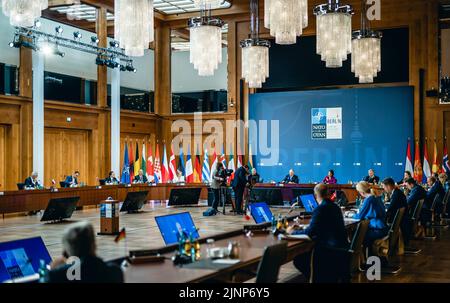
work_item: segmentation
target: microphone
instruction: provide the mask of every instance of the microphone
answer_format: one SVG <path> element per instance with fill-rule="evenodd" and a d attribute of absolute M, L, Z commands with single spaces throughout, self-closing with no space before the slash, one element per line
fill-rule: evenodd
<path fill-rule="evenodd" d="M 292 204 L 290 209 L 288 213 L 289 214 L 293 212 L 295 207 L 299 205 L 299 202 L 298 201 L 296 202 L 293 204 Z"/>

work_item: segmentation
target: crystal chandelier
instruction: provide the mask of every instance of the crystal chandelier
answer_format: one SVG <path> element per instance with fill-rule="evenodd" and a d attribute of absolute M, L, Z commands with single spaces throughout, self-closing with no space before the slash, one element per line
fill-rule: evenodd
<path fill-rule="evenodd" d="M 373 83 L 374 79 L 381 70 L 381 40 L 382 36 L 381 32 L 374 31 L 370 30 L 367 18 L 366 17 L 367 6 L 364 0 L 362 4 L 361 21 L 361 30 L 353 32 L 352 43 L 352 60 L 351 69 L 359 79 L 359 83 Z"/>
<path fill-rule="evenodd" d="M 125 49 L 125 54 L 128 56 L 134 56 L 138 57 L 144 55 L 144 50 L 149 48 L 149 43 L 154 40 L 154 21 L 153 0 L 115 0 L 115 38 L 119 43 L 120 46 Z"/>
<path fill-rule="evenodd" d="M 266 28 L 270 29 L 270 35 L 275 37 L 275 43 L 280 44 L 295 44 L 296 42 L 297 36 L 301 36 L 304 28 L 308 26 L 308 0 L 265 0 L 265 6 L 264 4 L 265 11 L 264 22 Z"/>
<path fill-rule="evenodd" d="M 31 1 L 27 0 L 2 0 L 2 5 L 3 13 L 10 18 L 10 24 L 14 26 L 25 27 L 30 27 L 34 26 L 34 21 L 41 16 L 41 11 L 48 7 L 48 0 L 35 0 Z"/>
<path fill-rule="evenodd" d="M 223 1 L 224 0 L 192 0 L 194 1 L 194 5 L 198 8 L 211 8 L 211 9 L 219 7 Z"/>
<path fill-rule="evenodd" d="M 261 88 L 267 77 L 269 77 L 269 55 L 270 41 L 259 38 L 259 23 L 258 0 L 251 0 L 250 4 L 251 8 L 251 38 L 241 41 L 240 44 L 242 48 L 242 76 L 248 84 L 250 88 Z"/>
<path fill-rule="evenodd" d="M 338 0 L 329 0 L 328 4 L 317 5 L 313 11 L 317 18 L 317 54 L 321 55 L 321 59 L 326 62 L 326 67 L 333 68 L 337 68 L 342 67 L 343 62 L 351 52 L 352 28 L 351 20 L 353 11 L 352 7 L 348 5 L 340 5 Z"/>
<path fill-rule="evenodd" d="M 214 75 L 214 72 L 222 61 L 222 31 L 223 21 L 218 18 L 212 18 L 210 14 L 210 10 L 201 10 L 201 17 L 191 18 L 188 23 L 190 30 L 190 62 L 198 72 L 199 76 L 210 76 Z"/>

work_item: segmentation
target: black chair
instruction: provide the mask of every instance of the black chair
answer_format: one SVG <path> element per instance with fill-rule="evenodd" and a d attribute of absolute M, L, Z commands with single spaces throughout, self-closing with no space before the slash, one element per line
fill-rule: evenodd
<path fill-rule="evenodd" d="M 66 182 L 64 181 L 60 181 L 59 183 L 61 188 L 67 188 L 68 187 Z"/>
<path fill-rule="evenodd" d="M 439 213 L 436 213 L 434 219 L 435 219 L 432 225 L 435 228 L 446 228 L 450 227 L 446 220 L 447 212 L 447 208 L 448 202 L 450 198 L 450 191 L 447 191 L 444 196 L 443 200 L 442 201 L 442 205 Z"/>
<path fill-rule="evenodd" d="M 361 220 L 358 225 L 356 230 L 354 234 L 348 251 L 351 257 L 350 262 L 350 273 L 354 273 L 358 271 L 362 271 L 360 261 L 364 255 L 363 244 L 368 228 L 370 220 Z"/>
<path fill-rule="evenodd" d="M 262 258 L 258 266 L 256 277 L 256 283 L 276 283 L 278 279 L 279 269 L 286 259 L 287 253 L 287 242 L 283 241 L 281 243 L 266 247 L 263 254 Z"/>
<path fill-rule="evenodd" d="M 405 238 L 411 239 L 413 238 L 418 226 L 419 221 L 423 206 L 424 202 L 424 199 L 418 201 L 414 209 L 410 212 L 409 217 L 409 233 L 408 235 L 404 235 Z M 409 245 L 409 241 L 407 241 L 408 246 L 406 247 L 405 247 L 404 251 L 405 255 L 415 255 L 419 254 L 422 250 L 417 248 L 411 247 Z"/>
<path fill-rule="evenodd" d="M 400 208 L 402 209 L 397 210 L 396 214 L 392 223 L 390 226 L 388 234 L 383 240 L 388 241 L 388 247 L 387 256 L 385 261 L 382 265 L 381 272 L 383 273 L 394 274 L 398 273 L 402 268 L 398 265 L 393 265 L 389 264 L 389 258 L 395 255 L 396 251 L 397 252 L 400 233 L 400 226 L 405 212 L 405 208 Z"/>
<path fill-rule="evenodd" d="M 25 183 L 17 183 L 17 186 L 18 190 L 24 190 L 25 186 Z"/>
<path fill-rule="evenodd" d="M 104 186 L 106 183 L 106 179 L 99 179 L 99 182 L 100 186 Z"/>
<path fill-rule="evenodd" d="M 446 193 L 446 198 L 444 198 L 443 205 L 443 206 L 441 217 L 441 221 L 443 222 L 448 222 L 446 221 L 450 220 L 450 212 L 448 208 L 448 203 L 450 199 L 450 191 L 449 189 Z"/>
<path fill-rule="evenodd" d="M 426 213 L 425 214 L 422 210 L 422 216 L 426 215 L 424 224 L 425 230 L 425 234 L 424 238 L 430 240 L 434 240 L 437 238 L 436 233 L 434 226 L 436 206 L 440 202 L 442 198 L 439 194 L 436 194 L 436 195 L 429 209 L 428 208 Z"/>

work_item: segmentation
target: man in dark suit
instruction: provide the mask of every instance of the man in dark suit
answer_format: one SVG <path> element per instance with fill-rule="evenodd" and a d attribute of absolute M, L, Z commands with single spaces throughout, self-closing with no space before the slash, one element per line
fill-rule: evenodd
<path fill-rule="evenodd" d="M 235 203 L 236 211 L 238 215 L 242 215 L 243 213 L 242 208 L 242 204 L 244 191 L 248 183 L 248 181 L 247 177 L 249 174 L 249 169 L 248 165 L 245 165 L 240 167 L 236 170 L 234 178 L 231 185 L 235 193 Z"/>
<path fill-rule="evenodd" d="M 115 173 L 114 171 L 110 171 L 108 177 L 104 180 L 105 182 L 105 184 L 118 184 L 120 183 L 118 179 L 116 178 Z"/>
<path fill-rule="evenodd" d="M 141 168 L 138 173 L 138 175 L 136 175 L 133 181 L 133 183 L 139 183 L 144 184 L 142 183 L 147 183 L 148 181 L 147 177 L 145 176 L 143 171 Z"/>
<path fill-rule="evenodd" d="M 429 209 L 430 208 L 436 196 L 439 195 L 439 198 L 438 205 L 435 206 L 439 208 L 440 203 L 441 204 L 445 194 L 445 191 L 443 186 L 441 182 L 440 182 L 433 176 L 427 178 L 427 183 L 429 187 L 428 191 L 427 192 L 426 205 Z"/>
<path fill-rule="evenodd" d="M 78 178 L 80 174 L 80 172 L 79 171 L 75 171 L 71 176 L 67 176 L 65 180 L 65 186 L 68 187 L 77 187 L 78 185 Z"/>
<path fill-rule="evenodd" d="M 256 168 L 254 168 L 251 170 L 251 174 L 248 177 L 248 182 L 252 185 L 259 183 L 260 183 L 260 176 L 257 172 Z"/>
<path fill-rule="evenodd" d="M 368 176 L 364 177 L 363 180 L 363 181 L 367 182 L 371 184 L 378 184 L 380 180 L 380 178 L 379 177 L 375 175 L 375 173 L 373 169 L 369 169 L 368 172 Z"/>
<path fill-rule="evenodd" d="M 346 266 L 346 262 L 336 262 L 341 256 L 332 252 L 329 248 L 348 248 L 348 240 L 341 209 L 329 199 L 329 193 L 326 185 L 321 183 L 315 186 L 314 193 L 319 206 L 314 209 L 309 226 L 305 229 L 300 229 L 295 225 L 287 229 L 287 232 L 293 234 L 307 234 L 315 243 L 315 252 L 317 261 L 327 273 L 327 277 L 332 277 L 344 272 Z M 311 272 L 310 266 L 311 252 L 294 257 L 294 264 L 308 280 Z M 342 267 L 336 266 L 341 263 Z"/>
<path fill-rule="evenodd" d="M 416 183 L 415 179 L 411 178 L 409 178 L 406 182 L 406 186 L 410 192 L 407 198 L 408 208 L 410 209 L 414 209 L 418 201 L 422 199 L 426 199 L 427 193 L 424 188 Z"/>
<path fill-rule="evenodd" d="M 25 179 L 24 183 L 25 189 L 29 189 L 40 188 L 41 186 L 38 181 L 38 173 L 36 172 L 32 172 L 31 176 Z"/>
<path fill-rule="evenodd" d="M 281 183 L 288 184 L 298 184 L 299 182 L 299 177 L 296 175 L 295 174 L 293 169 L 290 169 L 289 172 L 289 174 L 283 179 Z"/>
<path fill-rule="evenodd" d="M 110 265 L 106 263 L 96 256 L 96 249 L 94 229 L 90 223 L 84 222 L 79 222 L 68 228 L 63 235 L 63 240 L 64 252 L 62 257 L 54 261 L 51 265 L 51 270 L 45 276 L 45 282 L 50 283 L 123 283 L 123 275 L 122 271 L 118 266 Z M 71 268 L 72 264 L 66 264 L 67 259 L 71 257 L 75 257 L 79 259 L 79 264 L 74 264 L 74 266 L 78 265 L 80 276 L 74 275 L 73 279 L 70 279 L 68 273 L 76 273 L 77 269 Z"/>
<path fill-rule="evenodd" d="M 395 180 L 391 178 L 387 178 L 382 181 L 384 190 L 390 195 L 390 203 L 387 209 L 386 214 L 386 219 L 388 223 L 392 223 L 396 214 L 399 209 L 404 208 L 407 210 L 408 208 L 407 200 L 405 195 L 395 184 Z M 405 245 L 409 244 L 410 228 L 412 222 L 406 212 L 400 226 L 402 232 Z"/>

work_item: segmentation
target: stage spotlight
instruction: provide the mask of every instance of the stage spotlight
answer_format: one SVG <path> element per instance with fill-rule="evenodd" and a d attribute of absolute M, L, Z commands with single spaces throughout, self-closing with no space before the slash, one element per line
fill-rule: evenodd
<path fill-rule="evenodd" d="M 21 44 L 22 43 L 15 41 L 10 42 L 8 45 L 10 46 L 8 47 L 15 48 L 20 48 Z"/>
<path fill-rule="evenodd" d="M 63 28 L 61 26 L 57 26 L 56 28 L 55 26 L 55 31 L 57 35 L 60 34 L 64 33 L 63 32 Z"/>
<path fill-rule="evenodd" d="M 106 64 L 105 59 L 104 59 L 99 56 L 97 56 L 96 60 L 96 64 L 100 66 L 102 66 Z"/>
<path fill-rule="evenodd" d="M 78 31 L 77 31 L 73 33 L 74 39 L 76 40 L 80 40 L 82 38 L 82 34 Z"/>
<path fill-rule="evenodd" d="M 127 63 L 126 69 L 127 71 L 136 73 L 137 71 L 135 67 L 134 69 L 134 67 L 130 62 L 128 65 Z"/>
<path fill-rule="evenodd" d="M 42 24 L 40 20 L 36 20 L 34 24 L 35 29 L 36 28 L 40 28 Z"/>
<path fill-rule="evenodd" d="M 91 36 L 91 42 L 94 44 L 98 44 L 99 42 L 99 41 L 98 37 L 94 36 Z"/>
<path fill-rule="evenodd" d="M 61 51 L 57 50 L 56 51 L 55 49 L 54 54 L 61 57 L 62 58 L 66 57 L 65 56 L 65 53 Z"/>
<path fill-rule="evenodd" d="M 116 62 L 114 58 L 112 59 L 110 59 L 106 61 L 107 68 L 108 67 L 113 69 L 119 67 L 120 64 L 117 62 Z"/>
<path fill-rule="evenodd" d="M 119 48 L 119 42 L 114 40 L 112 41 L 109 42 L 109 43 L 111 47 L 115 48 Z"/>
<path fill-rule="evenodd" d="M 120 71 L 126 71 L 127 70 L 126 67 L 127 66 L 121 65 L 120 66 Z"/>

